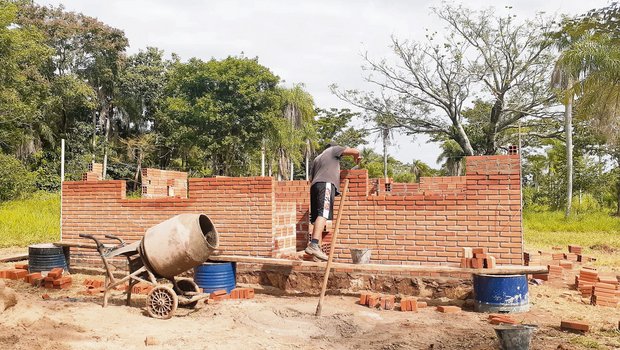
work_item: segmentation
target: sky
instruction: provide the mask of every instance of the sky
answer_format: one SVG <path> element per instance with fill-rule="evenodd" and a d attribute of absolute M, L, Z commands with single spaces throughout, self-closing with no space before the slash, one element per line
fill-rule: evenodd
<path fill-rule="evenodd" d="M 432 15 L 430 8 L 441 5 L 441 1 L 419 0 L 400 1 L 360 0 L 297 0 L 225 0 L 213 1 L 185 0 L 181 1 L 159 0 L 34 0 L 40 4 L 64 5 L 67 10 L 77 11 L 96 18 L 109 25 L 123 30 L 130 43 L 129 54 L 151 46 L 162 49 L 168 54 L 175 52 L 184 60 L 195 57 L 205 60 L 243 54 L 247 57 L 258 57 L 260 62 L 281 78 L 287 87 L 301 82 L 314 98 L 316 106 L 322 108 L 353 108 L 332 94 L 329 86 L 335 84 L 344 89 L 371 90 L 372 86 L 363 79 L 362 54 L 366 52 L 372 57 L 377 59 L 393 57 L 389 46 L 392 36 L 402 39 L 423 41 L 426 29 L 442 32 L 444 25 Z M 555 0 L 480 0 L 459 2 L 472 9 L 495 7 L 498 12 L 505 11 L 507 6 L 520 18 L 534 17 L 539 11 L 551 15 L 567 14 L 574 15 L 607 5 L 609 1 Z M 401 161 L 409 163 L 416 158 L 435 167 L 439 149 L 437 145 L 428 143 L 425 136 L 409 136 L 396 134 L 393 146 L 389 147 L 390 155 Z M 369 136 L 369 146 L 380 152 L 382 146 L 377 137 Z"/>

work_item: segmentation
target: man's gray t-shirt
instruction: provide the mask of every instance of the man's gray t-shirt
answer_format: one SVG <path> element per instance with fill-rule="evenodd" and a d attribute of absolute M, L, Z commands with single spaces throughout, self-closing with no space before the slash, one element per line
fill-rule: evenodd
<path fill-rule="evenodd" d="M 333 183 L 336 187 L 336 193 L 339 193 L 340 175 L 340 158 L 347 147 L 337 146 L 332 146 L 323 151 L 323 152 L 314 159 L 312 169 L 312 185 L 318 182 L 324 182 Z"/>

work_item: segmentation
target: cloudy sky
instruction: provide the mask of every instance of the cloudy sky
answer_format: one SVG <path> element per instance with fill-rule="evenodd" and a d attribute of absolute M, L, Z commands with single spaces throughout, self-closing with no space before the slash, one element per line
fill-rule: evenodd
<path fill-rule="evenodd" d="M 123 30 L 130 42 L 130 54 L 148 46 L 155 46 L 169 53 L 177 53 L 184 59 L 195 57 L 206 59 L 243 54 L 248 57 L 259 57 L 259 61 L 283 79 L 287 85 L 302 82 L 313 96 L 318 107 L 351 107 L 330 93 L 329 85 L 336 84 L 343 88 L 365 90 L 371 87 L 362 78 L 361 53 L 367 52 L 373 57 L 390 57 L 389 41 L 392 35 L 413 40 L 422 40 L 426 29 L 441 31 L 443 25 L 431 15 L 430 7 L 441 5 L 440 1 L 418 0 L 401 1 L 361 0 L 308 0 L 304 1 L 276 0 L 227 0 L 213 1 L 185 0 L 181 1 L 159 0 L 50 0 L 36 1 L 41 4 L 62 4 L 69 10 L 81 12 Z M 480 0 L 462 2 L 466 6 L 472 8 L 494 7 L 500 12 L 510 5 L 513 13 L 522 18 L 530 17 L 541 11 L 550 15 L 559 14 L 576 15 L 607 4 L 605 0 L 544 0 Z M 396 145 L 390 148 L 390 154 L 407 163 L 417 158 L 434 166 L 438 153 L 437 145 L 427 144 L 424 137 L 413 138 L 402 135 L 396 137 Z M 370 146 L 380 150 L 380 144 L 372 136 Z"/>

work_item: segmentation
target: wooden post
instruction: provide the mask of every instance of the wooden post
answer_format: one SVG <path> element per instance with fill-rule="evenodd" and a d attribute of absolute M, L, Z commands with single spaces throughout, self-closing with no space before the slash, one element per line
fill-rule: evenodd
<path fill-rule="evenodd" d="M 333 258 L 338 234 L 343 211 L 344 211 L 344 204 L 345 204 L 348 191 L 349 181 L 350 180 L 346 179 L 342 196 L 339 206 L 337 219 L 335 228 L 333 236 L 331 242 L 330 251 L 325 271 L 320 297 L 317 307 L 316 311 L 315 316 L 321 316 L 322 308 L 322 304 L 324 299 Z"/>

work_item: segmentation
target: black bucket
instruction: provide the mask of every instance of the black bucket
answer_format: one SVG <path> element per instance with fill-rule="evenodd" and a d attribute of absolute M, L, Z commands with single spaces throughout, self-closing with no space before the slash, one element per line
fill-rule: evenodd
<path fill-rule="evenodd" d="M 529 350 L 532 336 L 537 327 L 534 325 L 502 325 L 494 328 L 499 341 L 500 349 L 505 350 Z"/>

